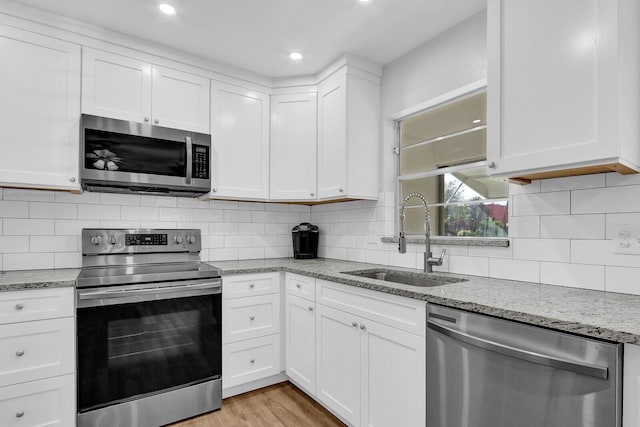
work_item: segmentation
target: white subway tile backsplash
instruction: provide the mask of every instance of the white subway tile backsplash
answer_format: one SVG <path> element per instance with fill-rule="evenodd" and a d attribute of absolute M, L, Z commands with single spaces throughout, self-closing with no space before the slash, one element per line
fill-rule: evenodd
<path fill-rule="evenodd" d="M 510 217 L 508 221 L 508 236 L 514 238 L 518 237 L 521 238 L 536 238 L 540 237 L 540 216 L 523 216 L 519 217 Z"/>
<path fill-rule="evenodd" d="M 252 247 L 271 247 L 278 246 L 277 236 L 273 235 L 252 235 L 251 244 Z"/>
<path fill-rule="evenodd" d="M 55 235 L 65 235 L 80 236 L 82 228 L 97 228 L 100 226 L 100 222 L 97 220 L 60 220 L 58 219 L 54 221 L 54 227 Z"/>
<path fill-rule="evenodd" d="M 252 222 L 265 223 L 275 223 L 277 218 L 278 212 L 268 211 L 253 211 L 251 216 L 252 220 Z"/>
<path fill-rule="evenodd" d="M 541 188 L 541 181 L 535 180 L 529 184 L 525 185 L 516 184 L 512 183 L 509 184 L 509 194 L 513 195 L 520 194 L 524 194 L 539 193 Z"/>
<path fill-rule="evenodd" d="M 540 192 L 549 192 L 569 190 L 573 190 L 595 188 L 605 187 L 605 174 L 594 174 L 590 175 L 585 175 L 581 176 L 547 179 L 539 181 L 540 183 Z"/>
<path fill-rule="evenodd" d="M 511 245 L 508 247 L 478 246 L 468 246 L 468 255 L 473 257 L 477 256 L 481 257 L 502 258 L 513 258 L 513 246 Z M 435 256 L 439 253 L 434 252 Z"/>
<path fill-rule="evenodd" d="M 385 251 L 379 250 L 365 250 L 365 256 L 366 262 L 370 263 L 388 265 L 389 263 L 389 253 Z M 346 256 L 346 249 L 342 248 L 340 248 L 344 250 Z"/>
<path fill-rule="evenodd" d="M 548 215 L 570 214 L 570 191 L 560 191 L 560 192 L 542 193 L 515 195 L 512 197 L 513 201 L 510 207 L 510 211 L 513 216 Z"/>
<path fill-rule="evenodd" d="M 265 209 L 264 204 L 265 203 L 253 202 L 238 202 L 238 208 L 239 210 L 258 211 L 262 211 Z"/>
<path fill-rule="evenodd" d="M 238 226 L 238 234 L 244 235 L 248 234 L 251 235 L 260 234 L 264 234 L 264 224 L 258 223 L 239 223 Z"/>
<path fill-rule="evenodd" d="M 636 174 L 622 175 L 614 172 L 612 173 L 606 173 L 606 187 L 620 186 L 635 185 L 640 185 L 640 174 Z"/>
<path fill-rule="evenodd" d="M 417 253 L 406 253 L 402 254 L 396 251 L 397 252 L 389 252 L 389 265 L 394 266 L 408 268 L 417 269 L 418 260 Z"/>
<path fill-rule="evenodd" d="M 640 224 L 640 213 L 624 213 L 620 214 L 606 214 L 606 239 L 613 239 L 615 236 L 615 229 L 617 225 L 629 225 Z"/>
<path fill-rule="evenodd" d="M 265 258 L 276 258 L 291 257 L 293 256 L 292 252 L 292 248 L 288 247 L 273 247 L 269 246 L 264 248 L 264 252 Z"/>
<path fill-rule="evenodd" d="M 224 210 L 214 209 L 195 209 L 193 212 L 193 221 L 212 222 L 222 222 L 224 217 Z"/>
<path fill-rule="evenodd" d="M 168 208 L 160 207 L 159 210 L 159 214 L 158 219 L 162 221 L 194 221 L 194 210 L 185 208 Z"/>
<path fill-rule="evenodd" d="M 235 210 L 239 209 L 239 202 L 235 201 L 216 200 L 212 200 L 210 201 L 209 202 L 209 207 L 212 209 Z"/>
<path fill-rule="evenodd" d="M 251 247 L 251 235 L 225 235 L 224 238 L 224 244 L 225 248 L 246 248 Z"/>
<path fill-rule="evenodd" d="M 122 206 L 121 211 L 121 220 L 134 220 L 157 221 L 159 218 L 159 208 L 155 207 L 141 206 Z"/>
<path fill-rule="evenodd" d="M 3 200 L 24 201 L 54 202 L 54 191 L 37 190 L 21 189 L 9 188 L 5 188 L 2 196 Z"/>
<path fill-rule="evenodd" d="M 54 201 L 57 203 L 64 203 L 87 204 L 100 204 L 100 193 L 90 192 L 85 191 L 81 194 L 77 194 L 68 192 L 55 192 L 54 197 Z"/>
<path fill-rule="evenodd" d="M 541 262 L 540 267 L 540 281 L 541 283 L 605 291 L 605 267 L 601 265 L 590 265 L 546 262 Z"/>
<path fill-rule="evenodd" d="M 7 218 L 29 218 L 29 203 L 24 201 L 0 201 L 0 217 Z"/>
<path fill-rule="evenodd" d="M 71 252 L 81 250 L 78 246 L 79 240 L 79 236 L 29 236 L 29 252 Z"/>
<path fill-rule="evenodd" d="M 49 269 L 54 268 L 54 253 L 5 253 L 3 256 L 3 267 L 5 271 L 18 270 L 29 270 L 33 269 L 37 266 L 40 269 Z"/>
<path fill-rule="evenodd" d="M 178 222 L 168 221 L 158 221 L 140 220 L 140 227 L 142 228 L 146 228 L 169 229 L 173 229 L 178 228 L 177 223 Z"/>
<path fill-rule="evenodd" d="M 0 236 L 0 253 L 24 253 L 29 252 L 29 236 Z"/>
<path fill-rule="evenodd" d="M 640 267 L 635 268 L 631 267 L 619 267 L 605 266 L 606 292 L 614 292 L 640 295 L 640 280 L 637 279 L 640 277 Z"/>
<path fill-rule="evenodd" d="M 489 276 L 489 258 L 481 257 L 472 257 L 449 255 L 451 256 L 447 256 L 448 266 L 448 271 L 451 273 L 465 274 L 481 276 Z M 422 268 L 423 263 L 421 257 L 419 257 L 419 268 Z"/>
<path fill-rule="evenodd" d="M 82 256 L 81 252 L 56 252 L 54 255 L 54 264 L 55 268 L 78 268 L 82 267 Z"/>
<path fill-rule="evenodd" d="M 208 209 L 210 208 L 208 200 L 202 200 L 193 198 L 189 198 L 179 197 L 177 200 L 177 207 L 180 208 L 204 209 Z"/>
<path fill-rule="evenodd" d="M 601 213 L 619 213 L 640 212 L 640 186 L 621 186 L 619 187 L 609 187 L 600 189 L 584 190 L 571 191 L 571 214 Z"/>
<path fill-rule="evenodd" d="M 86 219 L 109 220 L 121 220 L 121 207 L 117 205 L 108 205 L 78 204 L 78 219 Z"/>
<path fill-rule="evenodd" d="M 362 249 L 348 248 L 347 249 L 347 258 L 345 258 L 349 261 L 358 262 L 365 262 L 366 260 L 366 251 Z"/>
<path fill-rule="evenodd" d="M 223 210 L 223 221 L 231 223 L 250 222 L 252 221 L 252 211 L 228 210 Z"/>
<path fill-rule="evenodd" d="M 3 222 L 3 233 L 5 236 L 12 235 L 20 236 L 43 235 L 54 235 L 54 220 L 44 219 L 19 219 L 5 218 Z"/>
<path fill-rule="evenodd" d="M 570 240 L 566 239 L 522 239 L 518 238 L 512 240 L 513 248 L 513 259 L 561 262 L 570 262 Z"/>
<path fill-rule="evenodd" d="M 238 223 L 210 223 L 209 228 L 209 233 L 212 234 L 229 235 L 233 235 L 238 233 Z"/>
<path fill-rule="evenodd" d="M 29 202 L 29 218 L 36 218 L 59 219 L 76 219 L 78 210 L 77 208 L 78 204 L 64 203 L 34 202 Z"/>
<path fill-rule="evenodd" d="M 572 215 L 544 216 L 540 217 L 540 237 L 550 239 L 564 238 L 575 239 L 605 239 L 605 214 L 593 214 L 591 215 Z"/>
<path fill-rule="evenodd" d="M 571 263 L 612 266 L 631 267 L 640 267 L 640 255 L 616 254 L 613 253 L 614 245 L 612 240 L 571 240 Z"/>
<path fill-rule="evenodd" d="M 490 277 L 511 280 L 533 282 L 539 282 L 540 276 L 540 263 L 537 261 L 491 258 L 489 261 L 489 273 Z"/>
<path fill-rule="evenodd" d="M 140 202 L 141 206 L 147 206 L 164 207 L 168 208 L 173 207 L 177 207 L 177 197 L 161 196 L 145 195 L 140 197 Z"/>
<path fill-rule="evenodd" d="M 224 246 L 224 236 L 218 235 L 203 235 L 202 238 L 202 247 L 205 248 L 223 248 Z"/>
<path fill-rule="evenodd" d="M 238 248 L 238 255 L 239 259 L 261 259 L 265 258 L 265 252 L 263 247 L 257 247 L 253 248 Z"/>
<path fill-rule="evenodd" d="M 238 248 L 225 248 L 223 249 L 209 249 L 209 260 L 212 261 L 237 260 L 238 260 Z"/>
<path fill-rule="evenodd" d="M 140 228 L 140 221 L 134 220 L 99 220 L 99 228 L 114 228 L 133 229 Z"/>
<path fill-rule="evenodd" d="M 106 205 L 136 206 L 140 206 L 141 202 L 141 195 L 131 194 L 105 193 L 100 193 L 100 200 L 101 204 Z"/>

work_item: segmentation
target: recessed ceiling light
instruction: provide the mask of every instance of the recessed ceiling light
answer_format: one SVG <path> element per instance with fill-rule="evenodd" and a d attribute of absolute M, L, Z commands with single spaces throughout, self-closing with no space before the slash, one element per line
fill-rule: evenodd
<path fill-rule="evenodd" d="M 175 15 L 176 13 L 176 11 L 174 7 L 168 4 L 164 4 L 164 3 L 159 5 L 159 9 L 164 13 L 168 15 Z"/>
<path fill-rule="evenodd" d="M 472 123 L 476 124 L 481 122 L 481 121 L 480 119 L 476 119 L 475 121 L 474 119 Z"/>
<path fill-rule="evenodd" d="M 289 56 L 290 58 L 291 59 L 297 61 L 302 59 L 302 54 L 298 52 L 291 52 Z"/>

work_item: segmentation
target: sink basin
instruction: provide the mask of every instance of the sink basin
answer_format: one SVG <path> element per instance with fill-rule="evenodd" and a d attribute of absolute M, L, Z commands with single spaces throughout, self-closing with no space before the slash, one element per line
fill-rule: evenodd
<path fill-rule="evenodd" d="M 467 280 L 430 273 L 418 273 L 401 271 L 384 269 L 370 269 L 368 270 L 347 271 L 342 273 L 355 276 L 368 278 L 404 284 L 413 286 L 428 287 L 438 286 L 466 281 Z"/>

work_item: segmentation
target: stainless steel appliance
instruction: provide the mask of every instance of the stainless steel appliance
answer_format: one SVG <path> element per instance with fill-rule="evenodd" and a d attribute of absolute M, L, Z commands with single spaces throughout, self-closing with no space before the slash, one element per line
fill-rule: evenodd
<path fill-rule="evenodd" d="M 200 262 L 200 230 L 126 229 L 82 229 L 83 267 L 76 283 L 78 385 L 77 389 L 78 427 L 105 427 L 122 426 L 155 427 L 220 408 L 222 388 L 221 290 L 222 284 L 219 269 Z"/>
<path fill-rule="evenodd" d="M 621 371 L 622 345 L 594 340 L 523 324 L 429 304 L 427 312 L 427 426 L 435 427 L 619 427 L 621 423 Z"/>
<path fill-rule="evenodd" d="M 88 115 L 82 115 L 81 120 L 80 179 L 82 187 L 89 191 L 128 193 L 145 193 L 192 197 L 200 196 L 209 192 L 211 185 L 210 157 L 211 151 L 211 135 Z"/>

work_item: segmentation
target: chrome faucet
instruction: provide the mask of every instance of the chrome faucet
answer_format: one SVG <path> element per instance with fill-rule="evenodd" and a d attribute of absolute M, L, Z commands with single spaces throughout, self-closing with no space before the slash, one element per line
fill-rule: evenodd
<path fill-rule="evenodd" d="M 405 217 L 404 213 L 407 202 L 413 198 L 418 198 L 424 203 L 425 209 L 425 242 L 424 265 L 424 273 L 433 273 L 433 265 L 441 266 L 447 249 L 443 249 L 440 258 L 433 258 L 431 250 L 430 237 L 430 221 L 429 223 L 430 214 L 427 200 L 425 198 L 421 193 L 415 192 L 411 192 L 405 196 L 401 203 L 400 210 L 399 244 L 398 249 L 400 253 L 406 253 L 406 244 L 404 232 L 404 221 Z"/>

